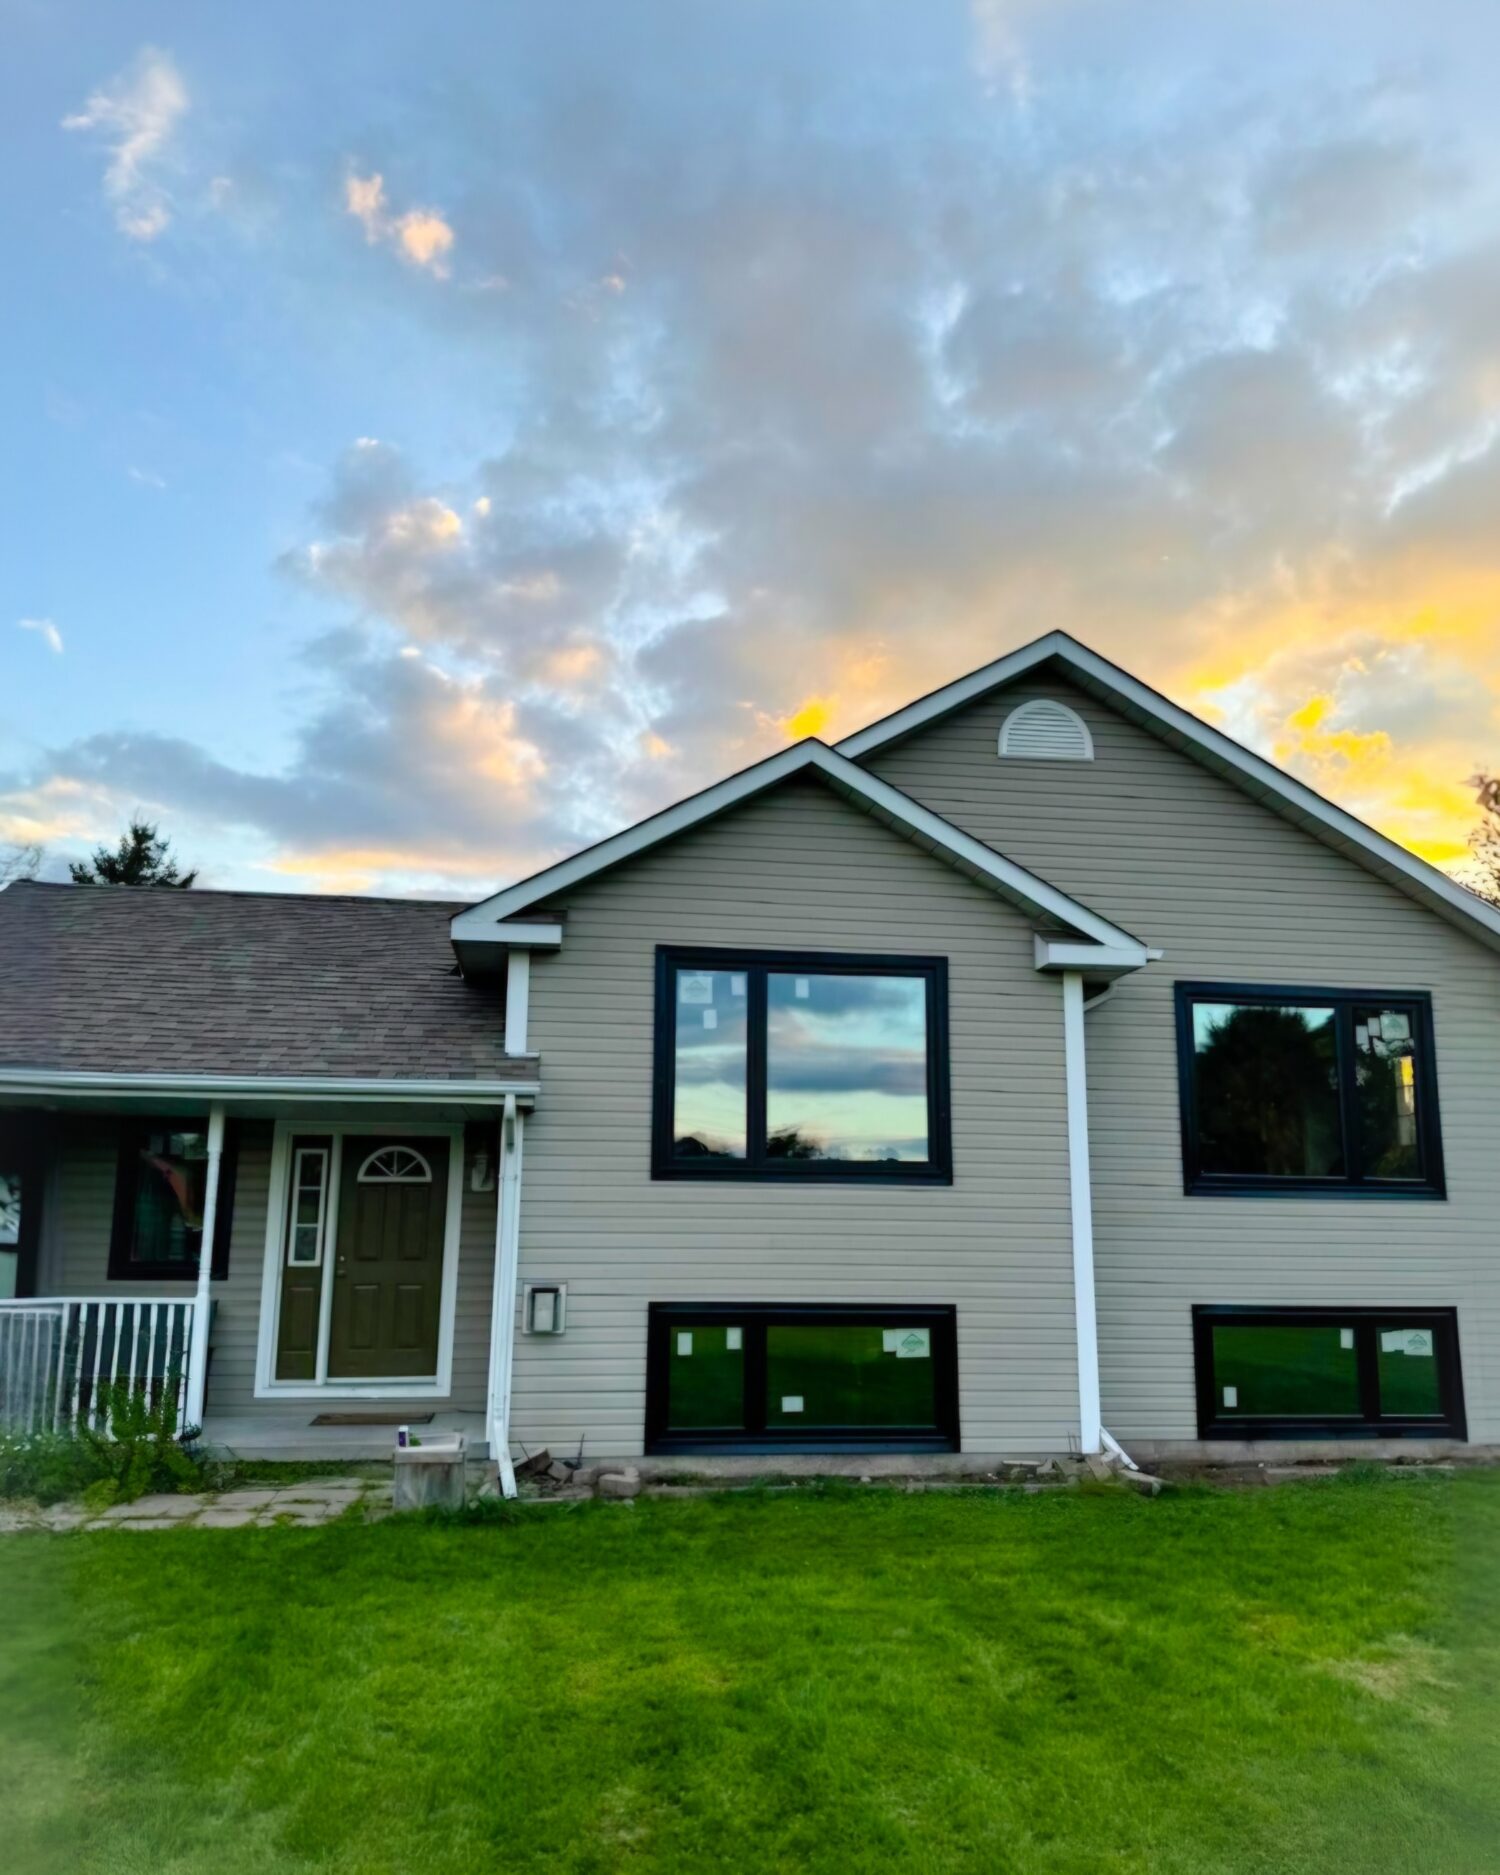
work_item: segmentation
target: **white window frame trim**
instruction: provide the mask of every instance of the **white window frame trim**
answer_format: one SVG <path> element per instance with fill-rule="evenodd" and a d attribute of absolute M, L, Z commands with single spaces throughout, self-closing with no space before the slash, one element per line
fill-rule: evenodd
<path fill-rule="evenodd" d="M 356 1175 L 356 1183 L 380 1186 L 393 1185 L 420 1185 L 433 1183 L 433 1174 L 431 1164 L 422 1153 L 399 1146 L 376 1147 L 363 1161 Z M 420 1161 L 423 1169 L 420 1175 L 393 1175 L 368 1178 L 369 1167 L 384 1153 L 393 1150 L 411 1150 L 413 1156 Z"/>
<path fill-rule="evenodd" d="M 288 1216 L 285 1234 L 285 1268 L 300 1270 L 322 1269 L 328 1221 L 328 1202 L 332 1172 L 332 1147 L 298 1147 L 293 1151 L 288 1192 Z M 302 1190 L 301 1168 L 304 1160 L 314 1158 L 323 1160 L 323 1171 L 319 1186 L 319 1210 L 315 1225 L 317 1253 L 310 1261 L 295 1260 L 291 1253 L 298 1224 L 295 1215 L 295 1200 Z"/>
<path fill-rule="evenodd" d="M 397 1119 L 378 1125 L 367 1122 L 314 1123 L 291 1115 L 276 1119 L 272 1147 L 254 1392 L 256 1400 L 444 1400 L 451 1396 L 463 1190 L 464 1126 Z M 328 1226 L 324 1235 L 318 1369 L 326 1375 L 326 1347 L 331 1314 L 332 1283 L 329 1276 L 337 1251 L 336 1183 L 347 1137 L 418 1135 L 450 1142 L 443 1250 L 437 1366 L 434 1376 L 276 1381 L 275 1362 L 282 1271 L 288 1223 L 293 1136 L 314 1131 L 331 1138 Z"/>

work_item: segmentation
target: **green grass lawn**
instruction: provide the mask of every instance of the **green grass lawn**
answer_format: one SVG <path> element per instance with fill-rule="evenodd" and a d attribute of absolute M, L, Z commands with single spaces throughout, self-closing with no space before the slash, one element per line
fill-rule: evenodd
<path fill-rule="evenodd" d="M 548 1870 L 1109 1871 L 1474 1875 L 1500 1868 L 1500 1475 L 1361 1477 L 1240 1494 L 973 1496 L 830 1492 L 540 1509 L 485 1527 L 392 1520 L 372 1527 L 0 1538 L 0 1865 L 9 1871 L 275 1872 Z"/>

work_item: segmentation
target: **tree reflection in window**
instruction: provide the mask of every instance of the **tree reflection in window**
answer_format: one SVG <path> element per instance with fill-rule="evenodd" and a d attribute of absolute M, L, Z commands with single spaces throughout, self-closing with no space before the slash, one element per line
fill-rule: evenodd
<path fill-rule="evenodd" d="M 1205 1173 L 1313 1177 L 1337 1177 L 1345 1170 L 1339 1116 L 1337 1052 L 1334 1013 L 1332 1008 L 1199 1003 L 1194 1009 L 1199 1167 Z"/>

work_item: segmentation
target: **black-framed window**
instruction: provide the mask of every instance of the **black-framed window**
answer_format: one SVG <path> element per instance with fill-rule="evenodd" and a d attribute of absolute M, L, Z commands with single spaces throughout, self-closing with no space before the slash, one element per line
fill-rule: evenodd
<path fill-rule="evenodd" d="M 790 1447 L 823 1451 L 956 1450 L 959 1445 L 956 1315 L 952 1306 L 879 1306 L 653 1303 L 648 1310 L 647 1449 L 653 1452 L 720 1450 L 764 1451 Z"/>
<path fill-rule="evenodd" d="M 207 1119 L 194 1116 L 125 1121 L 120 1128 L 114 1214 L 108 1273 L 110 1280 L 196 1280 L 207 1182 Z M 227 1276 L 236 1158 L 233 1129 L 228 1127 L 221 1159 L 211 1273 L 217 1280 Z"/>
<path fill-rule="evenodd" d="M 1467 1437 L 1454 1309 L 1294 1308 L 1279 1309 L 1202 1305 L 1193 1309 L 1199 1436 L 1207 1439 L 1344 1435 Z"/>
<path fill-rule="evenodd" d="M 664 947 L 658 949 L 652 1169 L 657 1178 L 951 1181 L 946 960 L 789 952 L 742 952 Z"/>
<path fill-rule="evenodd" d="M 1183 982 L 1175 990 L 1185 1185 L 1188 1193 L 1329 1193 L 1343 1196 L 1435 1198 L 1445 1195 L 1431 1003 L 1428 994 Z"/>

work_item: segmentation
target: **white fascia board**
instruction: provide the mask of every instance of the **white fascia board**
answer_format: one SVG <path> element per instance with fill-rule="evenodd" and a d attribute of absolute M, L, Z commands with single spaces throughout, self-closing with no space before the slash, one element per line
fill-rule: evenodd
<path fill-rule="evenodd" d="M 1083 648 L 1063 632 L 1052 632 L 925 696 L 834 745 L 840 754 L 856 760 L 904 737 L 1022 675 L 1050 657 L 1066 655 L 1068 650 Z"/>
<path fill-rule="evenodd" d="M 505 920 L 663 842 L 801 773 L 818 773 L 840 792 L 895 828 L 1027 908 L 1055 920 L 1097 944 L 1137 949 L 1137 939 L 917 802 L 913 798 L 816 739 L 806 739 L 456 916 L 450 927 L 455 945 L 472 943 L 478 936 L 502 945 L 505 941 Z"/>
<path fill-rule="evenodd" d="M 450 921 L 450 931 L 454 941 L 486 943 L 517 951 L 561 949 L 565 929 L 560 923 L 517 921 L 498 924 L 489 919 L 467 924 L 483 906 L 468 908 Z"/>
<path fill-rule="evenodd" d="M 1374 863 L 1373 869 L 1448 915 L 1492 948 L 1500 949 L 1500 909 L 1473 895 L 1436 868 L 1070 636 L 1056 630 L 942 688 L 838 743 L 838 752 L 857 761 L 888 746 L 1053 659 L 1075 675 L 1086 690 L 1128 706 L 1127 712 L 1151 723 L 1271 807 L 1327 836 L 1328 843 Z"/>
<path fill-rule="evenodd" d="M 484 938 L 498 942 L 506 941 L 497 924 L 730 808 L 806 767 L 811 743 L 804 741 L 790 747 L 500 892 L 457 915 L 449 925 L 454 942 Z"/>
<path fill-rule="evenodd" d="M 1159 958 L 1163 953 L 1138 944 L 1107 946 L 1052 939 L 1036 933 L 1034 940 L 1035 968 L 1043 973 L 1080 972 L 1086 976 L 1114 978 L 1144 967 L 1146 963 Z"/>
<path fill-rule="evenodd" d="M 536 1102 L 541 1082 L 531 1079 L 453 1081 L 265 1076 L 224 1076 L 160 1073 L 137 1074 L 0 1068 L 0 1096 L 90 1097 L 99 1095 L 306 1100 L 325 1100 L 441 1104 L 502 1103 L 508 1094 L 521 1102 Z"/>
<path fill-rule="evenodd" d="M 1099 945 L 1137 949 L 1141 947 L 1133 936 L 927 808 L 902 791 L 837 752 L 818 743 L 814 763 L 840 791 L 860 799 L 884 819 L 996 886 L 1003 894 L 1053 918 Z"/>

